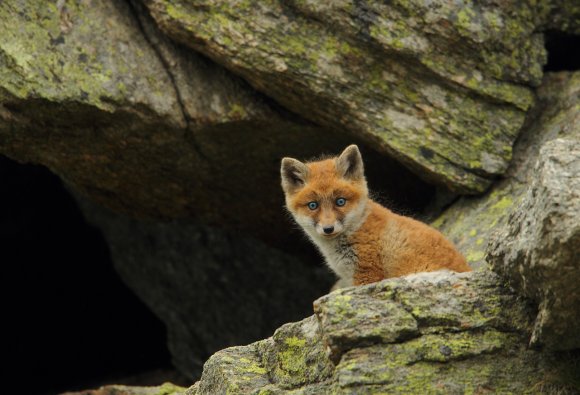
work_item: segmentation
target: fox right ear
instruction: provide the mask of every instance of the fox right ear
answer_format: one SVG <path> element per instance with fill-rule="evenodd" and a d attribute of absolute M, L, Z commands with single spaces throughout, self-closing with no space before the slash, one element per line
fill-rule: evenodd
<path fill-rule="evenodd" d="M 355 181 L 364 180 L 364 167 L 361 154 L 357 146 L 353 144 L 347 147 L 340 155 L 336 160 L 337 169 L 342 176 L 347 179 Z"/>
<path fill-rule="evenodd" d="M 308 167 L 303 163 L 295 159 L 286 157 L 282 159 L 281 168 L 281 172 L 282 186 L 283 190 L 287 193 L 291 193 L 304 186 L 309 172 Z"/>

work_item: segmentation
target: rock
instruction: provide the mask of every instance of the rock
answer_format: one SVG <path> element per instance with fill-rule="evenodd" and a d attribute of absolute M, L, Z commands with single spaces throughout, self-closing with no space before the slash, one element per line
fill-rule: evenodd
<path fill-rule="evenodd" d="M 5 33 L 0 47 L 0 146 L 3 153 L 21 161 L 41 163 L 68 180 L 94 199 L 117 209 L 154 216 L 174 217 L 190 210 L 192 190 L 200 185 L 184 185 L 176 180 L 195 179 L 196 170 L 208 166 L 200 157 L 196 135 L 219 126 L 236 124 L 236 130 L 250 123 L 275 119 L 275 115 L 258 95 L 237 79 L 197 55 L 180 50 L 163 37 L 132 2 L 88 1 L 73 5 L 63 1 L 50 7 L 41 1 L 26 2 L 14 0 L 0 4 L 0 26 Z"/>
<path fill-rule="evenodd" d="M 417 320 L 399 303 L 390 301 L 387 294 L 382 300 L 374 295 L 360 295 L 355 301 L 350 294 L 325 297 L 314 303 L 314 308 L 320 319 L 320 324 L 325 334 L 326 342 L 329 352 L 329 357 L 337 363 L 345 350 L 366 344 L 371 345 L 375 343 L 390 343 L 416 337 L 419 333 Z"/>
<path fill-rule="evenodd" d="M 117 385 L 104 386 L 98 389 L 92 390 L 86 390 L 78 392 L 68 392 L 60 394 L 62 395 L 183 395 L 186 389 L 181 387 L 176 386 L 170 383 L 166 383 L 162 385 L 154 387 L 141 387 Z"/>
<path fill-rule="evenodd" d="M 257 343 L 258 354 L 262 356 L 262 364 L 274 367 L 269 376 L 282 388 L 291 388 L 323 381 L 331 375 L 333 367 L 327 357 L 323 344 L 320 340 L 322 327 L 318 325 L 316 317 L 312 316 L 299 323 L 287 324 L 279 328 L 270 339 Z"/>
<path fill-rule="evenodd" d="M 570 34 L 576 35 L 580 34 L 580 6 L 576 0 L 562 0 L 560 1 L 551 1 L 551 7 L 550 14 L 546 21 L 546 25 L 542 28 L 546 30 L 558 31 Z"/>
<path fill-rule="evenodd" d="M 541 148 L 534 171 L 534 179 L 519 205 L 512 210 L 506 225 L 497 231 L 489 245 L 487 259 L 495 270 L 508 280 L 512 286 L 524 295 L 533 299 L 539 304 L 539 310 L 530 343 L 554 350 L 580 349 L 580 290 L 578 286 L 580 275 L 580 224 L 578 217 L 580 210 L 580 138 L 574 140 L 566 139 L 556 139 L 547 143 Z"/>
<path fill-rule="evenodd" d="M 540 83 L 546 58 L 542 34 L 535 32 L 548 16 L 550 9 L 534 2 L 526 2 L 525 6 L 508 3 L 454 5 L 443 2 L 370 2 L 344 1 L 325 4 L 309 1 L 254 3 L 250 2 L 232 3 L 207 0 L 192 5 L 188 1 L 145 0 L 146 4 L 160 27 L 166 34 L 185 45 L 201 52 L 243 77 L 255 87 L 294 112 L 321 125 L 352 131 L 413 169 L 421 176 L 462 193 L 481 193 L 489 186 L 493 178 L 504 173 L 511 158 L 511 148 L 533 99 L 531 87 Z"/>
<path fill-rule="evenodd" d="M 228 346 L 250 343 L 270 335 L 274 329 L 286 322 L 300 319 L 310 312 L 312 300 L 327 292 L 333 280 L 329 272 L 320 264 L 317 269 L 312 267 L 311 262 L 273 248 L 255 239 L 202 225 L 181 221 L 163 223 L 133 219 L 99 207 L 77 196 L 78 201 L 87 219 L 101 229 L 109 246 L 115 269 L 122 279 L 167 326 L 168 342 L 173 364 L 193 382 L 200 375 L 203 362 L 213 353 Z"/>
<path fill-rule="evenodd" d="M 436 219 L 431 223 L 452 240 L 464 254 L 472 267 L 481 267 L 486 265 L 485 258 L 486 248 L 492 233 L 505 224 L 513 208 L 517 207 L 528 187 L 534 182 L 535 176 L 534 165 L 541 147 L 550 141 L 559 138 L 580 140 L 580 117 L 578 111 L 578 91 L 580 87 L 580 72 L 561 72 L 557 73 L 547 73 L 538 91 L 537 103 L 527 118 L 520 137 L 514 148 L 514 157 L 505 179 L 501 180 L 487 193 L 480 197 L 465 197 L 458 200 Z"/>
<path fill-rule="evenodd" d="M 316 315 L 299 322 L 284 325 L 276 331 L 273 337 L 253 344 L 225 349 L 213 355 L 206 363 L 201 380 L 187 391 L 188 395 L 227 393 L 232 394 L 335 393 L 339 394 L 402 393 L 508 393 L 541 392 L 545 390 L 574 391 L 574 382 L 568 375 L 574 368 L 572 357 L 551 355 L 530 350 L 525 347 L 525 335 L 531 323 L 525 305 L 516 301 L 516 296 L 498 283 L 497 276 L 487 270 L 461 274 L 446 272 L 427 273 L 388 280 L 366 286 L 343 289 L 323 297 L 315 302 Z M 385 311 L 400 311 L 387 321 Z M 352 323 L 362 323 L 358 332 Z"/>
<path fill-rule="evenodd" d="M 244 232 L 290 250 L 297 247 L 298 232 L 274 231 L 289 223 L 282 208 L 283 198 L 279 183 L 279 160 L 287 155 L 303 158 L 337 152 L 354 142 L 367 147 L 367 156 L 380 176 L 381 184 L 404 195 L 413 190 L 430 189 L 399 165 L 375 152 L 369 145 L 343 131 L 321 128 L 287 111 L 226 70 L 202 56 L 172 42 L 160 33 L 140 2 L 97 1 L 91 0 L 78 3 L 60 2 L 51 6 L 42 1 L 9 0 L 0 4 L 0 30 L 5 32 L 0 43 L 0 153 L 22 162 L 42 163 L 97 203 L 135 217 L 159 219 L 187 219 Z"/>

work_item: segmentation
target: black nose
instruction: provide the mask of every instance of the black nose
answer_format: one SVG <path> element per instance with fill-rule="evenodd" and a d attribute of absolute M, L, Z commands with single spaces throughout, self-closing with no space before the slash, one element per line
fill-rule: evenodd
<path fill-rule="evenodd" d="M 330 227 L 323 227 L 323 230 L 325 234 L 330 234 L 334 231 L 334 227 L 332 226 L 328 226 Z"/>

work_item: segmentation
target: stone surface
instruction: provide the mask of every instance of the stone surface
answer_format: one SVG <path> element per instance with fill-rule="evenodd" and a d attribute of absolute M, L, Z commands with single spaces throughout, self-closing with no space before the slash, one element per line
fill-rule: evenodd
<path fill-rule="evenodd" d="M 196 54 L 184 52 L 166 40 L 131 2 L 98 1 L 46 3 L 14 0 L 0 4 L 0 28 L 6 32 L 0 45 L 0 143 L 2 153 L 23 161 L 43 164 L 95 199 L 118 209 L 155 216 L 175 217 L 191 209 L 191 198 L 202 182 L 194 177 L 207 163 L 202 160 L 196 134 L 233 124 L 237 130 L 259 121 L 273 120 L 275 116 L 263 100 L 243 83 Z"/>
<path fill-rule="evenodd" d="M 546 24 L 542 29 L 560 31 L 575 35 L 580 34 L 580 4 L 575 0 L 560 0 L 556 1 L 551 1 L 551 11 L 549 16 L 546 20 Z"/>
<path fill-rule="evenodd" d="M 519 205 L 513 208 L 506 225 L 498 230 L 489 244 L 487 259 L 495 270 L 508 280 L 512 286 L 524 295 L 533 299 L 540 305 L 530 344 L 543 346 L 550 349 L 561 350 L 580 348 L 580 289 L 578 285 L 580 274 L 580 138 L 575 140 L 565 139 L 556 139 L 547 143 L 541 148 L 534 171 L 534 179 Z"/>
<path fill-rule="evenodd" d="M 168 344 L 174 365 L 193 382 L 200 375 L 203 363 L 211 354 L 225 347 L 252 342 L 270 335 L 279 325 L 305 317 L 310 312 L 312 300 L 326 293 L 334 279 L 324 267 L 313 268 L 310 262 L 280 251 L 252 238 L 197 224 L 176 221 L 164 223 L 132 219 L 99 207 L 82 198 L 77 198 L 87 219 L 101 229 L 109 246 L 115 269 L 124 281 L 167 326 Z"/>
<path fill-rule="evenodd" d="M 78 392 L 68 392 L 60 394 L 62 395 L 183 395 L 186 389 L 181 387 L 176 386 L 170 383 L 166 383 L 162 385 L 154 387 L 143 387 L 116 385 L 104 386 L 100 388 L 92 390 L 86 390 Z"/>
<path fill-rule="evenodd" d="M 580 140 L 580 113 L 579 108 L 580 72 L 560 72 L 558 73 L 547 73 L 541 86 L 538 90 L 537 103 L 528 116 L 520 137 L 514 148 L 514 157 L 505 179 L 501 180 L 487 193 L 481 197 L 461 198 L 431 223 L 449 237 L 466 257 L 472 268 L 485 266 L 485 253 L 489 238 L 494 231 L 505 224 L 513 207 L 517 207 L 527 189 L 535 179 L 534 165 L 541 147 L 549 141 L 559 138 Z"/>
<path fill-rule="evenodd" d="M 0 43 L 0 153 L 20 161 L 43 164 L 97 203 L 134 216 L 162 219 L 184 218 L 219 225 L 234 231 L 243 231 L 289 249 L 297 246 L 298 233 L 271 231 L 289 223 L 282 208 L 283 199 L 279 184 L 279 160 L 287 155 L 303 158 L 339 151 L 352 142 L 364 144 L 361 139 L 348 134 L 341 128 L 337 130 L 323 129 L 290 113 L 223 68 L 188 49 L 175 44 L 161 34 L 139 2 L 97 1 L 55 2 L 11 0 L 0 3 L 0 30 L 5 32 Z M 382 156 L 366 143 L 366 154 L 383 188 L 402 195 L 429 196 L 429 186 L 417 181 L 401 166 Z"/>
<path fill-rule="evenodd" d="M 542 35 L 535 30 L 548 16 L 550 8 L 536 2 L 479 4 L 467 3 L 460 8 L 449 2 L 397 1 L 391 3 L 346 1 L 323 3 L 312 1 L 229 2 L 210 0 L 193 3 L 185 1 L 145 0 L 160 28 L 174 39 L 205 54 L 246 79 L 255 87 L 293 111 L 319 124 L 353 131 L 418 172 L 421 176 L 440 183 L 462 193 L 484 192 L 494 177 L 505 172 L 511 156 L 511 148 L 533 99 L 531 87 L 540 83 L 546 58 Z"/>
<path fill-rule="evenodd" d="M 283 325 L 271 338 L 248 345 L 226 349 L 214 354 L 206 363 L 201 380 L 187 391 L 188 395 L 227 393 L 232 394 L 308 394 L 332 393 L 343 394 L 402 393 L 532 393 L 557 391 L 574 394 L 579 388 L 580 377 L 574 367 L 578 356 L 540 353 L 526 348 L 526 334 L 531 324 L 526 304 L 518 303 L 515 295 L 499 284 L 497 276 L 487 270 L 463 274 L 444 272 L 427 273 L 389 280 L 367 286 L 339 290 L 321 298 L 315 304 L 316 315 L 300 322 Z M 389 321 L 379 312 L 395 310 L 407 312 L 395 314 Z M 353 330 L 345 334 L 344 328 L 352 328 L 352 323 L 361 323 L 360 331 Z M 377 332 L 373 337 L 369 331 L 373 326 Z"/>

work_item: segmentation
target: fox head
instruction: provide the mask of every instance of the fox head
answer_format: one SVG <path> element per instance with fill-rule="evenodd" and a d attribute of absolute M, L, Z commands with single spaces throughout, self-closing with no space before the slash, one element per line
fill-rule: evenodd
<path fill-rule="evenodd" d="M 355 231 L 362 222 L 368 199 L 368 193 L 361 154 L 356 145 L 349 145 L 338 157 L 314 162 L 304 163 L 292 158 L 282 158 L 281 170 L 282 186 L 286 199 L 286 206 L 298 224 L 302 226 L 309 236 L 319 238 L 333 238 L 343 233 Z"/>

